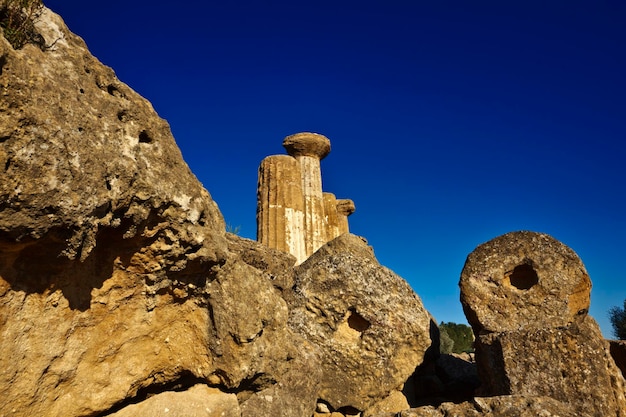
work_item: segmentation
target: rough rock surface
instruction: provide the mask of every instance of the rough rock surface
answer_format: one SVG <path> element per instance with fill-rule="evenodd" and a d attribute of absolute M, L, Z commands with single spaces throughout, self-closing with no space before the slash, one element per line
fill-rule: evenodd
<path fill-rule="evenodd" d="M 461 301 L 468 320 L 476 333 L 524 330 L 564 327 L 580 319 L 587 314 L 590 301 L 591 281 L 580 259 L 572 249 L 546 234 L 522 231 L 505 234 L 479 246 L 468 257 L 460 278 Z"/>
<path fill-rule="evenodd" d="M 172 386 L 185 388 L 202 381 L 229 391 L 245 392 L 271 385 L 295 351 L 287 327 L 287 305 L 267 274 L 246 264 L 235 251 L 229 253 L 221 213 L 184 162 L 166 123 L 159 117 L 148 103 L 116 78 L 114 73 L 91 56 L 82 40 L 68 31 L 60 17 L 46 9 L 36 27 L 52 47 L 42 50 L 32 44 L 15 51 L 0 35 L 0 165 L 4 170 L 0 187 L 0 350 L 0 415 L 31 416 L 84 416 L 100 414 L 152 392 L 166 391 Z"/>
<path fill-rule="evenodd" d="M 528 332 L 510 332 L 480 336 L 477 346 L 477 357 L 480 357 L 480 374 L 484 384 L 481 388 L 483 394 L 514 394 L 530 396 L 548 396 L 569 404 L 577 415 L 626 416 L 626 394 L 623 377 L 610 356 L 608 343 L 603 339 L 599 328 L 592 318 L 588 317 L 582 323 L 573 325 L 567 328 L 536 330 Z M 530 356 L 520 352 L 533 352 Z"/>
<path fill-rule="evenodd" d="M 202 385 L 196 385 L 183 392 L 165 392 L 151 397 L 141 403 L 130 405 L 117 412 L 109 415 L 109 417 L 242 417 L 236 395 L 224 393 L 217 389 Z"/>
<path fill-rule="evenodd" d="M 514 232 L 499 237 L 480 246 L 468 256 L 460 281 L 461 298 L 465 312 L 475 332 L 476 359 L 481 382 L 480 393 L 484 396 L 509 394 L 531 396 L 547 396 L 570 404 L 577 415 L 625 416 L 626 412 L 625 382 L 610 354 L 608 345 L 594 320 L 587 316 L 591 283 L 582 263 L 574 251 L 548 235 L 531 232 Z"/>
<path fill-rule="evenodd" d="M 549 397 L 505 396 L 497 396 L 493 397 L 477 397 L 471 401 L 460 403 L 444 403 L 437 407 L 431 406 L 424 406 L 396 413 L 382 413 L 373 417 L 575 417 L 592 417 L 600 414 L 576 414 L 568 404 Z"/>
<path fill-rule="evenodd" d="M 126 239 L 143 235 L 148 224 L 153 230 L 151 240 L 167 234 L 170 241 L 181 247 L 190 246 L 204 249 L 194 258 L 216 261 L 225 243 L 217 231 L 223 229 L 223 219 L 216 205 L 185 164 L 167 123 L 155 113 L 150 103 L 119 81 L 112 70 L 98 62 L 89 52 L 81 39 L 69 32 L 60 17 L 45 9 L 36 27 L 51 47 L 43 51 L 31 43 L 17 51 L 0 35 L 0 95 L 0 166 L 3 170 L 0 185 L 0 238 L 25 243 L 44 237 L 52 239 L 67 258 L 85 260 L 94 248 L 100 231 L 111 227 Z M 176 247 L 172 247 L 162 256 L 176 256 Z M 215 239 L 215 244 L 201 245 L 206 239 Z M 178 259 L 183 268 L 187 258 Z"/>
<path fill-rule="evenodd" d="M 430 319 L 420 300 L 405 281 L 377 262 L 370 247 L 359 237 L 349 234 L 344 234 L 325 245 L 296 269 L 293 306 L 290 314 L 289 323 L 292 329 L 322 349 L 322 376 L 320 398 L 328 403 L 335 409 L 350 406 L 363 411 L 394 390 L 398 390 L 423 360 L 424 354 L 431 343 L 429 335 Z M 349 382 L 355 380 L 360 382 L 356 385 Z"/>

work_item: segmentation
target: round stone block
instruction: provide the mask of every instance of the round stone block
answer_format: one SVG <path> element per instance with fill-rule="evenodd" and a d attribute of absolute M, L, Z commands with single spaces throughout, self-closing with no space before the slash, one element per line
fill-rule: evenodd
<path fill-rule="evenodd" d="M 583 263 L 574 251 L 559 241 L 546 234 L 526 231 L 519 231 L 506 234 L 480 245 L 468 256 L 460 278 L 461 300 L 466 317 L 477 334 L 523 330 L 565 327 L 586 315 L 589 310 L 591 282 Z"/>
<path fill-rule="evenodd" d="M 329 154 L 331 148 L 329 139 L 321 134 L 307 132 L 303 132 L 288 136 L 284 139 L 283 144 L 289 155 L 294 157 L 305 156 L 317 157 L 321 160 Z"/>

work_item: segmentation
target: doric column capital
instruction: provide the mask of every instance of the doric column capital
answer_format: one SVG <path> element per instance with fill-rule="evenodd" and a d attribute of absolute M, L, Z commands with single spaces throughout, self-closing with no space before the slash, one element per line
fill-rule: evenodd
<path fill-rule="evenodd" d="M 338 199 L 336 205 L 338 213 L 347 216 L 351 215 L 355 210 L 355 205 L 353 201 L 349 199 Z"/>
<path fill-rule="evenodd" d="M 292 135 L 286 137 L 283 142 L 283 145 L 287 151 L 287 153 L 293 157 L 304 156 L 316 157 L 321 160 L 329 154 L 331 148 L 329 139 L 320 134 L 305 132 Z"/>

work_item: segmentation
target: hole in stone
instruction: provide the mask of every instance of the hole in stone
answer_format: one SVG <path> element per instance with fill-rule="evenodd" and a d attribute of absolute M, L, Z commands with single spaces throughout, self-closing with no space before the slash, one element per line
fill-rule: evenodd
<path fill-rule="evenodd" d="M 118 90 L 115 86 L 110 84 L 110 85 L 107 86 L 107 91 L 110 95 L 114 95 L 115 96 L 119 94 L 118 91 Z"/>
<path fill-rule="evenodd" d="M 111 189 L 112 189 L 110 180 L 108 179 L 109 178 L 105 179 L 105 182 L 107 190 L 111 191 Z"/>
<path fill-rule="evenodd" d="M 82 127 L 78 127 L 78 131 L 81 132 L 83 132 L 84 129 Z"/>
<path fill-rule="evenodd" d="M 0 143 L 6 142 L 6 141 L 10 139 L 10 136 L 0 136 Z"/>
<path fill-rule="evenodd" d="M 153 139 L 151 137 L 147 131 L 144 130 L 140 132 L 139 137 L 139 142 L 142 143 L 151 143 Z"/>
<path fill-rule="evenodd" d="M 7 56 L 4 55 L 0 56 L 0 75 L 2 75 L 4 66 L 6 65 L 6 57 Z"/>
<path fill-rule="evenodd" d="M 361 333 L 368 329 L 371 324 L 364 318 L 354 310 L 350 310 L 350 315 L 347 321 L 350 328 L 355 330 Z"/>
<path fill-rule="evenodd" d="M 515 287 L 521 290 L 527 290 L 531 288 L 539 282 L 538 276 L 536 272 L 532 266 L 528 264 L 525 264 L 516 266 L 510 276 L 510 283 Z"/>
<path fill-rule="evenodd" d="M 81 94 L 84 94 L 84 89 L 82 88 L 80 88 L 79 91 Z"/>
<path fill-rule="evenodd" d="M 125 110 L 122 110 L 118 112 L 117 115 L 118 120 L 122 121 L 123 122 L 127 121 L 128 118 L 127 113 Z"/>

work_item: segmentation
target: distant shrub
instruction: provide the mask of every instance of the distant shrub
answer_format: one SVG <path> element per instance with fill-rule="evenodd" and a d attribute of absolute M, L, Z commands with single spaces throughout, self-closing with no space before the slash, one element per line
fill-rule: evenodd
<path fill-rule="evenodd" d="M 453 353 L 474 352 L 473 343 L 474 339 L 472 330 L 469 326 L 450 322 L 448 323 L 443 322 L 439 325 L 440 333 L 440 349 L 441 353 Z M 450 339 L 452 342 L 452 347 L 448 346 L 451 343 L 444 339 Z"/>
<path fill-rule="evenodd" d="M 609 318 L 613 327 L 614 337 L 621 340 L 626 340 L 626 301 L 625 299 L 623 308 L 619 307 L 612 307 L 609 311 Z"/>
<path fill-rule="evenodd" d="M 34 24 L 41 14 L 43 7 L 42 0 L 0 0 L 0 26 L 3 30 L 4 36 L 15 49 L 19 49 L 28 43 L 33 43 L 43 47 L 45 42 L 42 36 L 36 30 Z"/>

